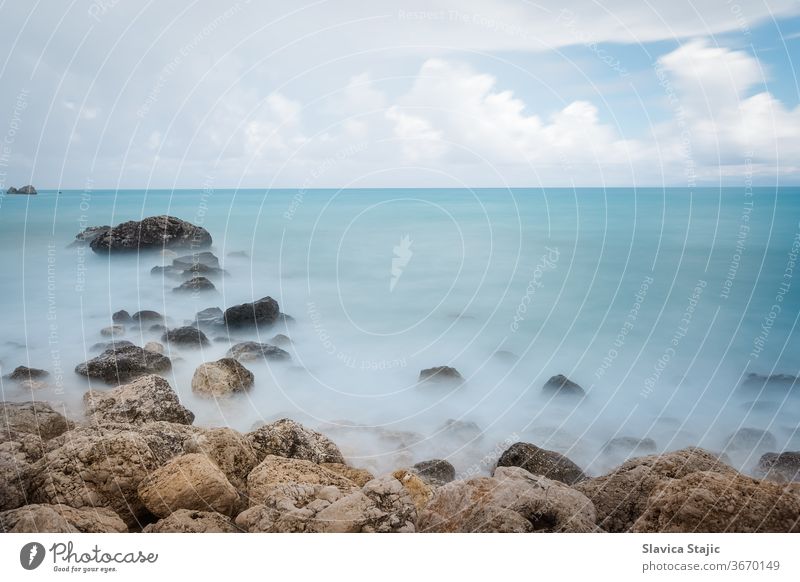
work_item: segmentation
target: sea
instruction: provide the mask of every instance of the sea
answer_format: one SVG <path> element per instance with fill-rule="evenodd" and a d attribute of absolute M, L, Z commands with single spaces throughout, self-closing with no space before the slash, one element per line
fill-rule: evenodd
<path fill-rule="evenodd" d="M 201 426 L 229 426 L 242 432 L 280 418 L 290 418 L 332 437 L 351 464 L 380 473 L 432 458 L 449 459 L 460 475 L 490 474 L 499 454 L 515 441 L 529 442 L 566 455 L 590 474 L 602 474 L 632 455 L 698 446 L 722 453 L 744 472 L 754 471 L 761 453 L 800 449 L 800 334 L 797 328 L 800 311 L 800 187 L 736 188 L 435 189 L 195 190 L 45 190 L 34 196 L 0 195 L 0 361 L 3 376 L 21 364 L 50 371 L 43 388 L 22 387 L 7 378 L 0 380 L 3 401 L 46 400 L 80 419 L 84 392 L 108 387 L 75 374 L 74 366 L 96 355 L 114 311 L 154 310 L 166 316 L 170 328 L 193 321 L 196 311 L 273 297 L 293 321 L 273 328 L 231 333 L 196 351 L 166 346 L 174 368 L 165 376 Z M 185 295 L 172 292 L 179 282 L 150 271 L 171 261 L 170 253 L 98 254 L 72 242 L 86 226 L 110 225 L 165 213 L 207 228 L 226 275 L 214 281 L 217 291 Z M 197 397 L 191 390 L 191 378 L 198 364 L 223 357 L 233 342 L 248 340 L 267 342 L 278 332 L 289 336 L 291 361 L 248 363 L 256 383 L 247 393 L 219 400 Z M 560 373 L 581 386 L 586 396 L 572 398 L 542 390 L 548 379 Z M 420 370 L 445 365 L 459 370 L 464 382 L 419 383 Z M 128 326 L 122 337 L 139 345 L 160 339 L 160 332 Z M 774 377 L 765 383 L 750 374 Z"/>

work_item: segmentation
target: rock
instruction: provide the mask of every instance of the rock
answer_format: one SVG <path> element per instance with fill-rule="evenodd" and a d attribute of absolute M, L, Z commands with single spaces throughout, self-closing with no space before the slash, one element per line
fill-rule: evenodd
<path fill-rule="evenodd" d="M 755 473 L 759 476 L 769 480 L 780 482 L 796 482 L 800 481 L 800 452 L 794 452 L 788 451 L 780 453 L 765 453 L 759 460 Z"/>
<path fill-rule="evenodd" d="M 84 400 L 87 415 L 96 423 L 115 422 L 137 424 L 156 421 L 164 421 L 182 424 L 192 424 L 194 417 L 193 413 L 181 405 L 177 395 L 171 387 L 168 381 L 161 377 L 153 375 L 147 375 L 108 391 L 100 392 L 91 390 L 85 393 Z"/>
<path fill-rule="evenodd" d="M 750 453 L 756 451 L 775 450 L 777 447 L 777 442 L 774 436 L 768 431 L 752 428 L 740 428 L 728 437 L 724 450 L 725 452 L 740 453 Z"/>
<path fill-rule="evenodd" d="M 164 346 L 160 342 L 150 341 L 145 344 L 144 349 L 146 351 L 158 354 L 163 354 L 165 350 Z"/>
<path fill-rule="evenodd" d="M 534 475 L 539 475 L 571 485 L 585 480 L 586 476 L 580 468 L 568 458 L 556 452 L 543 449 L 529 443 L 518 442 L 509 447 L 501 456 L 497 463 L 497 467 L 520 467 Z"/>
<path fill-rule="evenodd" d="M 454 368 L 446 366 L 439 366 L 421 370 L 419 374 L 418 382 L 451 383 L 460 383 L 464 381 L 464 379 L 460 373 Z"/>
<path fill-rule="evenodd" d="M 186 279 L 190 279 L 194 277 L 203 276 L 209 278 L 219 278 L 228 274 L 226 270 L 216 267 L 214 267 L 201 264 L 197 264 L 190 268 L 179 272 L 180 277 Z"/>
<path fill-rule="evenodd" d="M 557 375 L 550 378 L 543 387 L 542 392 L 549 395 L 577 396 L 581 397 L 585 396 L 585 391 L 581 386 L 562 375 Z"/>
<path fill-rule="evenodd" d="M 162 333 L 167 331 L 167 327 L 162 324 L 154 324 L 150 326 L 149 325 L 148 331 L 152 333 Z"/>
<path fill-rule="evenodd" d="M 309 429 L 290 419 L 282 419 L 263 426 L 245 435 L 260 460 L 269 455 L 305 460 L 315 463 L 334 463 L 345 464 L 345 460 L 337 445 L 321 433 Z"/>
<path fill-rule="evenodd" d="M 18 194 L 18 190 L 16 187 L 10 186 L 6 191 L 7 194 Z"/>
<path fill-rule="evenodd" d="M 662 482 L 673 479 L 679 479 L 689 474 L 700 471 L 713 471 L 728 475 L 737 474 L 734 469 L 719 460 L 718 456 L 698 448 L 687 448 L 674 452 L 631 459 L 607 475 L 583 481 L 575 485 L 575 489 L 586 495 L 594 504 L 597 512 L 598 524 L 603 530 L 611 532 L 622 532 L 629 531 L 638 517 L 643 513 L 651 493 Z"/>
<path fill-rule="evenodd" d="M 254 375 L 237 361 L 231 358 L 224 358 L 219 360 L 202 364 L 195 370 L 191 384 L 193 392 L 201 396 L 210 397 L 222 397 L 248 390 L 254 384 Z"/>
<path fill-rule="evenodd" d="M 223 315 L 223 311 L 217 307 L 210 307 L 212 308 L 207 308 L 197 313 L 195 317 L 195 324 L 198 326 L 215 326 L 224 324 Z"/>
<path fill-rule="evenodd" d="M 761 481 L 735 473 L 723 474 L 711 471 L 691 473 L 679 479 L 664 481 L 655 488 L 648 500 L 646 510 L 636 521 L 632 530 L 638 532 L 693 533 L 745 533 L 768 532 L 789 533 L 800 532 L 800 489 L 766 481 Z"/>
<path fill-rule="evenodd" d="M 515 353 L 508 350 L 497 350 L 493 355 L 496 359 L 507 363 L 511 363 L 516 362 L 519 358 Z"/>
<path fill-rule="evenodd" d="M 20 433 L 34 435 L 43 440 L 48 440 L 60 435 L 71 428 L 71 423 L 60 413 L 52 408 L 48 403 L 39 401 L 19 402 L 8 402 L 2 401 L 0 405 L 0 434 Z"/>
<path fill-rule="evenodd" d="M 657 447 L 655 441 L 650 438 L 622 437 L 615 437 L 607 442 L 603 448 L 603 452 L 613 455 L 632 456 L 640 456 L 646 454 L 655 452 Z"/>
<path fill-rule="evenodd" d="M 216 288 L 212 282 L 205 277 L 201 276 L 195 276 L 184 282 L 179 286 L 173 289 L 173 292 L 182 293 L 189 293 L 209 291 L 215 291 Z"/>
<path fill-rule="evenodd" d="M 138 496 L 150 512 L 158 517 L 166 517 L 176 510 L 181 509 L 213 511 L 228 515 L 232 513 L 239 499 L 238 493 L 222 471 L 203 454 L 190 453 L 176 458 L 154 471 L 141 481 L 138 486 Z"/>
<path fill-rule="evenodd" d="M 335 486 L 303 483 L 291 483 L 274 487 L 264 499 L 264 503 L 253 506 L 236 517 L 236 524 L 247 532 L 320 532 L 353 533 L 413 532 L 416 518 L 416 511 L 410 495 L 398 480 L 389 475 L 370 481 L 361 488 L 340 489 Z"/>
<path fill-rule="evenodd" d="M 137 346 L 121 346 L 117 343 L 116 347 L 107 349 L 98 356 L 78 365 L 75 369 L 76 373 L 87 377 L 100 379 L 109 384 L 120 384 L 143 375 L 163 373 L 171 369 L 171 362 L 168 357 L 145 350 Z"/>
<path fill-rule="evenodd" d="M 14 369 L 12 373 L 7 376 L 8 379 L 19 382 L 23 381 L 40 379 L 50 376 L 49 372 L 41 369 L 30 368 L 25 366 L 19 366 Z"/>
<path fill-rule="evenodd" d="M 375 478 L 373 474 L 367 470 L 353 467 L 340 463 L 334 463 L 324 462 L 319 464 L 320 466 L 332 472 L 340 475 L 351 481 L 358 486 L 362 487 L 371 480 Z"/>
<path fill-rule="evenodd" d="M 791 393 L 798 390 L 800 383 L 800 378 L 792 375 L 783 374 L 765 375 L 754 373 L 749 373 L 740 385 L 741 389 L 751 392 L 765 393 L 766 392 Z"/>
<path fill-rule="evenodd" d="M 155 266 L 151 268 L 150 274 L 154 276 L 168 277 L 174 279 L 179 280 L 183 278 L 183 272 L 170 265 L 166 266 Z"/>
<path fill-rule="evenodd" d="M 230 327 L 237 327 L 267 325 L 275 323 L 280 314 L 278 302 L 270 297 L 265 297 L 252 303 L 246 303 L 234 306 L 225 310 L 223 318 L 225 324 Z"/>
<path fill-rule="evenodd" d="M 93 239 L 109 230 L 111 227 L 107 225 L 105 226 L 99 226 L 87 227 L 75 236 L 75 240 L 69 245 L 71 247 L 89 245 Z"/>
<path fill-rule="evenodd" d="M 16 509 L 0 513 L 0 532 L 9 533 L 125 533 L 129 530 L 126 525 L 115 512 L 101 507 L 85 509 L 76 509 L 60 504 L 49 505 L 33 504 Z"/>
<path fill-rule="evenodd" d="M 459 441 L 472 441 L 482 439 L 483 432 L 477 423 L 471 421 L 452 419 L 447 419 L 437 430 L 442 436 Z"/>
<path fill-rule="evenodd" d="M 4 425 L 0 435 L 0 511 L 11 510 L 29 503 L 30 475 L 32 466 L 44 453 L 44 441 L 37 435 L 8 430 Z"/>
<path fill-rule="evenodd" d="M 92 250 L 99 253 L 110 252 L 149 250 L 158 250 L 166 248 L 183 248 L 188 247 L 199 248 L 211 246 L 212 237 L 205 229 L 174 217 L 166 216 L 147 217 L 140 221 L 131 221 L 120 224 L 97 235 L 90 243 Z"/>
<path fill-rule="evenodd" d="M 517 533 L 538 532 L 568 532 L 579 533 L 596 531 L 596 515 L 592 503 L 582 494 L 561 482 L 534 475 L 518 467 L 498 467 L 493 477 L 480 477 L 451 483 L 436 490 L 432 500 L 420 514 L 418 525 L 420 531 L 443 533 L 448 532 L 513 532 Z"/>
<path fill-rule="evenodd" d="M 112 320 L 114 323 L 125 324 L 129 323 L 133 321 L 129 313 L 125 310 L 120 310 L 112 314 Z"/>
<path fill-rule="evenodd" d="M 240 531 L 229 517 L 213 511 L 201 511 L 185 509 L 180 509 L 155 523 L 147 525 L 142 531 L 146 533 L 236 533 Z"/>
<path fill-rule="evenodd" d="M 393 471 L 392 476 L 399 481 L 409 494 L 411 496 L 417 512 L 421 512 L 427 505 L 434 496 L 433 488 L 429 485 L 414 472 L 404 469 Z"/>
<path fill-rule="evenodd" d="M 229 349 L 226 355 L 229 357 L 234 358 L 240 361 L 254 361 L 263 359 L 273 361 L 283 361 L 292 359 L 290 354 L 282 349 L 272 345 L 250 341 L 247 341 L 236 344 Z"/>
<path fill-rule="evenodd" d="M 185 326 L 179 328 L 168 330 L 161 337 L 162 341 L 177 345 L 194 348 L 198 348 L 210 345 L 208 338 L 202 331 L 197 328 L 189 326 Z"/>
<path fill-rule="evenodd" d="M 249 254 L 245 251 L 241 250 L 237 251 L 232 251 L 228 253 L 227 254 L 228 257 L 235 258 L 249 258 Z"/>
<path fill-rule="evenodd" d="M 33 195 L 36 195 L 37 193 L 36 189 L 31 185 L 27 185 L 18 189 L 14 187 L 8 188 L 7 193 L 8 194 Z"/>
<path fill-rule="evenodd" d="M 164 319 L 162 315 L 157 312 L 150 310 L 143 310 L 135 312 L 131 318 L 134 322 L 142 323 L 149 322 L 162 322 Z"/>
<path fill-rule="evenodd" d="M 116 324 L 111 326 L 106 327 L 100 330 L 100 335 L 108 337 L 120 336 L 125 333 L 125 329 L 123 325 Z"/>
<path fill-rule="evenodd" d="M 127 347 L 136 347 L 131 341 L 116 339 L 108 342 L 99 342 L 91 346 L 91 351 L 97 352 L 98 351 L 102 352 L 111 349 Z"/>
<path fill-rule="evenodd" d="M 270 498 L 271 493 L 282 485 L 289 484 L 298 484 L 332 486 L 344 491 L 349 491 L 356 488 L 355 483 L 337 473 L 328 470 L 315 463 L 306 460 L 286 458 L 268 454 L 261 463 L 250 472 L 247 479 L 247 488 L 251 506 L 264 503 Z"/>
<path fill-rule="evenodd" d="M 282 334 L 277 334 L 269 340 L 271 345 L 280 346 L 288 346 L 293 343 L 291 339 L 286 335 Z"/>
<path fill-rule="evenodd" d="M 103 507 L 114 510 L 129 527 L 138 526 L 142 520 L 147 518 L 147 511 L 137 495 L 138 483 L 159 465 L 143 436 L 132 430 L 116 430 L 103 433 L 69 432 L 61 437 L 63 445 L 48 452 L 32 466 L 30 488 L 33 503 L 64 504 L 77 509 Z"/>
<path fill-rule="evenodd" d="M 421 479 L 430 485 L 439 487 L 455 480 L 456 472 L 452 464 L 445 460 L 437 459 L 418 462 L 413 466 L 413 470 L 418 474 Z"/>
<path fill-rule="evenodd" d="M 245 436 L 229 428 L 208 429 L 188 439 L 184 444 L 184 450 L 188 453 L 197 453 L 205 455 L 223 471 L 228 479 L 235 487 L 243 490 L 246 486 L 246 478 L 259 461 L 248 440 Z"/>
<path fill-rule="evenodd" d="M 198 265 L 216 268 L 220 267 L 219 259 L 210 251 L 203 251 L 175 258 L 172 264 L 176 269 L 185 270 L 189 270 Z"/>

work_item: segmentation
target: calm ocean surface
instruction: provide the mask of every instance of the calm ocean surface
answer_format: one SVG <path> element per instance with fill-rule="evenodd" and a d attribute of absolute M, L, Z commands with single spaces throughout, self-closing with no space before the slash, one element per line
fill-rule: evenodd
<path fill-rule="evenodd" d="M 183 323 L 204 307 L 224 307 L 270 295 L 297 321 L 290 327 L 292 364 L 251 365 L 257 383 L 248 395 L 217 403 L 192 396 L 190 376 L 201 361 L 220 358 L 230 345 L 221 342 L 201 351 L 174 351 L 170 381 L 201 425 L 228 425 L 242 431 L 261 421 L 287 416 L 331 433 L 353 464 L 383 470 L 433 457 L 450 458 L 460 471 L 489 472 L 491 455 L 520 439 L 563 452 L 595 473 L 618 462 L 602 446 L 618 436 L 651 437 L 662 451 L 695 444 L 721 451 L 729 434 L 742 427 L 770 430 L 780 450 L 800 448 L 800 387 L 785 385 L 757 391 L 736 388 L 747 374 L 800 374 L 800 273 L 794 263 L 800 243 L 800 189 L 621 189 L 422 190 L 69 191 L 0 197 L 0 326 L 0 358 L 4 375 L 19 364 L 45 368 L 55 374 L 35 398 L 59 402 L 78 415 L 88 382 L 73 373 L 74 366 L 90 357 L 113 311 L 151 309 L 166 314 L 173 326 Z M 159 254 L 101 256 L 69 245 L 83 226 L 111 224 L 158 214 L 169 214 L 207 227 L 228 276 L 216 282 L 219 293 L 195 297 L 172 294 L 176 281 L 149 274 L 163 259 Z M 542 384 L 554 374 L 564 374 L 587 389 L 588 397 L 578 404 L 541 395 Z M 458 389 L 415 385 L 420 368 L 454 365 L 468 381 Z M 24 400 L 32 397 L 9 380 L 2 380 L 3 400 Z M 762 452 L 732 453 L 733 461 L 748 470 Z M 125 338 L 141 345 L 160 334 L 129 329 Z M 264 342 L 279 330 L 266 330 L 259 337 Z M 449 418 L 465 423 L 444 430 Z M 233 339 L 259 339 L 255 334 L 239 334 Z"/>

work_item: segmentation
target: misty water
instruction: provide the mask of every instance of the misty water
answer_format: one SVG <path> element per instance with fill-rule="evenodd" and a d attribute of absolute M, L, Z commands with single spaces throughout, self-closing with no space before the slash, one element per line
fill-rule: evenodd
<path fill-rule="evenodd" d="M 0 360 L 4 375 L 20 364 L 50 370 L 48 386 L 33 392 L 3 378 L 3 400 L 47 399 L 79 418 L 85 390 L 106 388 L 73 373 L 74 366 L 93 356 L 114 311 L 151 309 L 167 315 L 170 328 L 185 324 L 204 308 L 229 306 L 271 295 L 295 321 L 287 326 L 233 333 L 230 342 L 253 339 L 266 342 L 278 332 L 291 336 L 291 363 L 246 363 L 257 379 L 248 393 L 225 400 L 201 399 L 191 392 L 191 376 L 200 362 L 222 358 L 231 343 L 219 340 L 200 350 L 169 348 L 174 368 L 166 376 L 200 426 L 229 426 L 244 432 L 263 422 L 287 416 L 332 436 L 351 464 L 381 472 L 431 458 L 448 458 L 462 475 L 490 472 L 497 455 L 514 441 L 525 441 L 564 453 L 594 475 L 622 461 L 626 453 L 606 450 L 605 443 L 616 437 L 652 438 L 661 452 L 695 444 L 720 452 L 733 432 L 744 427 L 768 430 L 776 441 L 750 449 L 726 449 L 732 463 L 749 472 L 765 450 L 800 449 L 800 393 L 792 381 L 748 388 L 740 386 L 749 373 L 798 375 L 800 283 L 793 278 L 800 233 L 800 188 L 738 189 L 367 190 L 45 191 L 36 196 L 0 197 L 0 326 Z M 170 214 L 208 228 L 227 276 L 215 281 L 217 292 L 186 296 L 171 292 L 178 281 L 149 273 L 152 267 L 170 262 L 158 253 L 101 255 L 69 244 L 84 226 L 113 224 L 158 214 Z M 417 384 L 420 369 L 441 365 L 455 366 L 466 379 L 461 386 Z M 564 374 L 588 391 L 582 401 L 542 393 L 542 385 L 555 374 Z M 128 327 L 123 337 L 141 346 L 162 334 Z"/>

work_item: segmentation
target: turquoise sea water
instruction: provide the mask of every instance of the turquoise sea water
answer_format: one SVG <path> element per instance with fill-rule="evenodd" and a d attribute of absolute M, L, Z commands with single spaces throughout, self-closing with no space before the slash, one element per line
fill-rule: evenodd
<path fill-rule="evenodd" d="M 245 431 L 258 422 L 286 415 L 331 433 L 354 464 L 382 470 L 433 457 L 449 457 L 460 471 L 490 471 L 490 457 L 509 442 L 524 440 L 564 452 L 594 473 L 619 461 L 602 452 L 604 443 L 616 436 L 651 437 L 663 451 L 693 444 L 721 450 L 729 434 L 742 426 L 770 430 L 780 449 L 800 449 L 800 388 L 786 385 L 761 391 L 736 389 L 747 373 L 798 375 L 800 276 L 794 263 L 800 242 L 800 188 L 736 189 L 624 189 L 480 190 L 62 191 L 0 198 L 0 307 L 2 331 L 0 354 L 4 374 L 22 363 L 56 373 L 34 397 L 59 402 L 76 415 L 88 382 L 72 372 L 75 365 L 96 354 L 91 350 L 115 310 L 155 309 L 177 326 L 205 307 L 224 307 L 270 295 L 297 321 L 290 327 L 292 364 L 251 365 L 257 382 L 250 394 L 220 403 L 199 400 L 191 394 L 190 377 L 200 361 L 220 358 L 229 346 L 222 342 L 200 351 L 174 351 L 170 382 L 202 425 L 229 425 Z M 83 226 L 110 224 L 157 214 L 170 214 L 207 227 L 229 276 L 217 282 L 218 294 L 185 297 L 171 293 L 177 282 L 149 274 L 164 258 L 156 254 L 102 256 L 68 245 Z M 545 380 L 560 372 L 583 386 L 589 394 L 580 404 L 540 394 Z M 467 380 L 459 389 L 416 385 L 420 368 L 454 365 Z M 3 379 L 3 399 L 22 400 L 32 395 Z M 139 344 L 159 338 L 157 333 L 128 329 L 126 338 Z M 731 457 L 747 470 L 761 451 Z M 448 418 L 475 423 L 456 430 L 441 430 Z M 262 341 L 283 330 L 262 331 Z M 257 339 L 255 332 L 234 339 Z"/>

